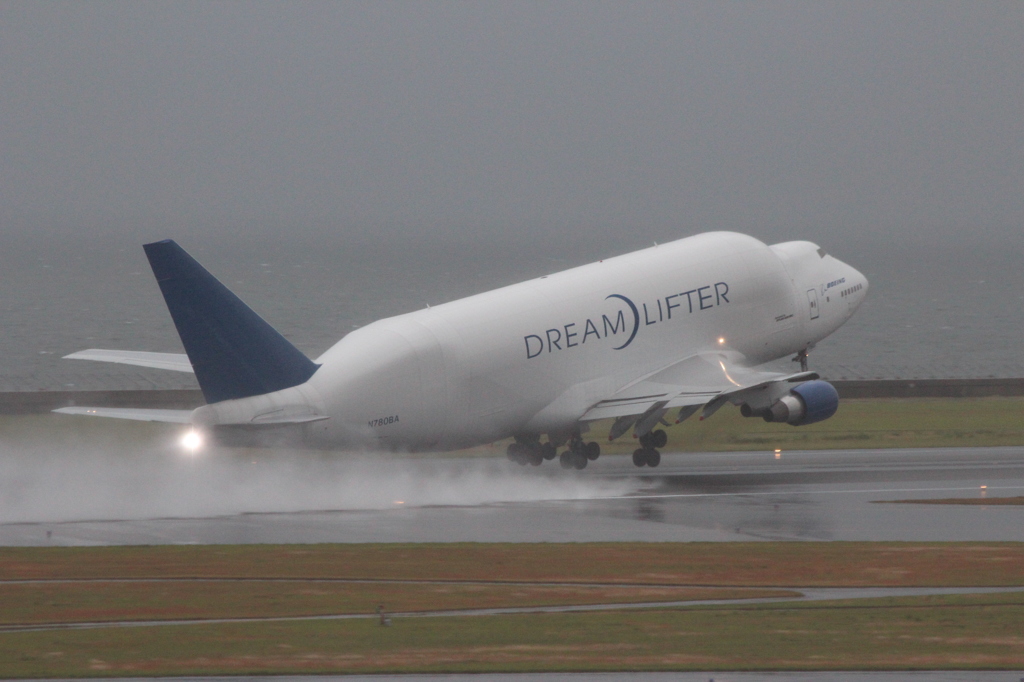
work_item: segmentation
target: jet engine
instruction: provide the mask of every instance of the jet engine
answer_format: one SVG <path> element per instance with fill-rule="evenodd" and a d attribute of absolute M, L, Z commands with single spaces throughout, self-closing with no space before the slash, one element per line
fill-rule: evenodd
<path fill-rule="evenodd" d="M 760 414 L 766 422 L 785 422 L 795 426 L 813 423 L 825 420 L 834 415 L 838 408 L 839 400 L 838 391 L 827 381 L 816 380 L 800 384 Z"/>

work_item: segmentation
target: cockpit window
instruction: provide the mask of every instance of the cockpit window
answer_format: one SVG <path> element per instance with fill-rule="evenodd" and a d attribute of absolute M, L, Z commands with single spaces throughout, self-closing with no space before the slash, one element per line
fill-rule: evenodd
<path fill-rule="evenodd" d="M 827 254 L 825 250 L 823 248 L 819 247 L 817 250 L 817 252 L 820 258 L 824 258 Z"/>

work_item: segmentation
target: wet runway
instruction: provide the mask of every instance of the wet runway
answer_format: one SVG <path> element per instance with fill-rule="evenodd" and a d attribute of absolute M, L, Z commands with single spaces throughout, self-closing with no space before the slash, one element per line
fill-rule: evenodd
<path fill-rule="evenodd" d="M 285 512 L 178 515 L 168 518 L 27 521 L 0 523 L 0 545 L 174 544 L 185 543 L 453 542 L 692 541 L 799 540 L 1024 541 L 1024 506 L 987 506 L 878 504 L 885 500 L 1024 495 L 1024 447 L 785 452 L 665 454 L 659 469 L 635 469 L 628 457 L 604 456 L 581 472 L 562 470 L 550 463 L 538 468 L 523 468 L 505 461 L 458 459 L 402 462 L 404 475 L 416 480 L 417 467 L 432 471 L 421 485 L 429 487 L 439 471 L 486 470 L 496 493 L 469 495 L 470 501 L 439 502 L 429 495 L 399 504 L 325 510 L 312 499 L 308 508 Z M 516 482 L 516 490 L 533 487 L 544 492 L 531 499 L 500 494 L 503 477 Z"/>

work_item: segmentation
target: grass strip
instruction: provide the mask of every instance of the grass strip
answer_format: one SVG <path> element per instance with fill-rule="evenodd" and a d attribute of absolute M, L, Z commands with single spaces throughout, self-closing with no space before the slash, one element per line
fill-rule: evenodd
<path fill-rule="evenodd" d="M 769 424 L 758 418 L 743 418 L 736 409 L 722 409 L 712 418 L 702 422 L 692 419 L 666 430 L 669 440 L 664 452 L 680 452 L 833 449 L 861 449 L 923 447 L 966 447 L 1024 445 L 1024 397 L 995 398 L 867 399 L 843 400 L 836 415 L 826 421 L 799 427 L 782 424 Z M 628 436 L 608 445 L 606 435 L 610 424 L 601 423 L 587 437 L 599 437 L 603 452 L 631 452 L 637 445 Z"/>
<path fill-rule="evenodd" d="M 657 585 L 762 587 L 815 586 L 1024 586 L 1024 543 L 982 542 L 920 543 L 887 542 L 755 543 L 493 543 L 144 546 L 118 547 L 0 547 L 0 579 L 181 578 L 340 578 L 359 579 L 605 583 Z"/>
<path fill-rule="evenodd" d="M 1024 444 L 1024 397 L 990 397 L 980 398 L 843 399 L 836 415 L 823 422 L 797 427 L 786 424 L 766 423 L 761 418 L 743 418 L 737 409 L 727 406 L 705 422 L 693 418 L 665 429 L 669 440 L 663 452 L 689 452 L 864 449 L 1016 446 Z M 613 420 L 592 423 L 586 438 L 600 442 L 603 454 L 631 454 L 638 445 L 628 434 L 610 443 L 606 439 Z M 456 454 L 504 456 L 509 440 L 460 452 Z"/>
<path fill-rule="evenodd" d="M 781 597 L 799 596 L 790 590 L 771 589 L 514 585 L 363 583 L 331 583 L 307 581 L 168 581 L 164 582 L 121 582 L 33 583 L 0 585 L 0 624 L 15 624 L 270 617 L 340 614 L 372 614 L 380 604 L 389 612 L 406 612 L 514 607 Z"/>
<path fill-rule="evenodd" d="M 726 407 L 704 422 L 693 419 L 667 429 L 669 440 L 664 452 L 683 452 L 832 449 L 874 449 L 878 448 L 1014 446 L 1024 444 L 1024 396 L 975 398 L 851 399 L 842 401 L 838 413 L 824 422 L 798 427 L 781 424 L 769 424 L 758 418 L 743 418 L 737 409 Z M 52 447 L 80 447 L 84 442 L 104 446 L 116 443 L 171 442 L 181 430 L 178 426 L 48 414 L 44 415 L 0 416 L 0 432 L 11 441 L 38 444 L 41 434 Z M 606 440 L 612 421 L 594 422 L 587 437 L 598 441 L 606 454 L 630 454 L 636 447 L 635 441 L 627 435 L 611 443 Z M 504 456 L 508 440 L 449 454 L 444 456 Z"/>
<path fill-rule="evenodd" d="M 851 670 L 1018 669 L 1024 665 L 1024 607 L 1018 595 L 984 595 L 907 598 L 888 604 L 847 601 L 824 604 L 776 604 L 737 608 L 725 607 L 457 618 L 397 618 L 389 629 L 370 621 L 320 621 L 159 627 L 132 629 L 49 632 L 0 633 L 0 674 L 9 677 L 73 677 L 77 676 L 464 672 L 722 670 Z"/>

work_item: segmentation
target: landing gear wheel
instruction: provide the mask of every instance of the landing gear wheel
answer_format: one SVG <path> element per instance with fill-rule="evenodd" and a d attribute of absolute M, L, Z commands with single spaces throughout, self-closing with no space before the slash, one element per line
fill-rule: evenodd
<path fill-rule="evenodd" d="M 538 466 L 543 463 L 543 453 L 541 444 L 538 442 L 524 446 L 524 458 L 526 462 L 533 466 Z"/>
<path fill-rule="evenodd" d="M 584 451 L 586 459 L 592 461 L 596 461 L 600 455 L 600 445 L 596 442 L 593 441 L 586 444 Z"/>
<path fill-rule="evenodd" d="M 646 457 L 646 461 L 648 466 L 653 468 L 659 465 L 661 460 L 661 456 L 657 449 L 651 449 L 647 451 Z"/>
<path fill-rule="evenodd" d="M 506 454 L 509 460 L 518 464 L 523 465 L 527 464 L 528 452 L 525 446 L 519 443 L 512 443 L 508 446 Z"/>
<path fill-rule="evenodd" d="M 549 442 L 545 442 L 541 447 L 542 456 L 544 460 L 553 460 L 557 455 L 557 450 L 555 446 Z"/>
<path fill-rule="evenodd" d="M 581 452 L 577 450 L 573 450 L 569 449 L 561 453 L 559 457 L 560 464 L 563 469 L 568 469 L 572 468 L 579 470 L 586 468 L 588 461 L 587 457 Z"/>
<path fill-rule="evenodd" d="M 663 448 L 667 443 L 667 435 L 665 431 L 661 429 L 651 432 L 651 446 L 654 448 Z"/>
<path fill-rule="evenodd" d="M 633 462 L 636 467 L 644 467 L 647 463 L 646 451 L 643 449 L 638 449 L 634 451 L 632 456 Z"/>

